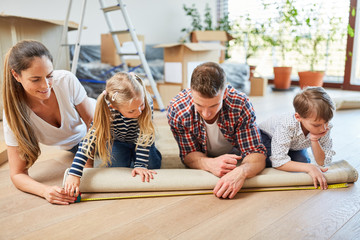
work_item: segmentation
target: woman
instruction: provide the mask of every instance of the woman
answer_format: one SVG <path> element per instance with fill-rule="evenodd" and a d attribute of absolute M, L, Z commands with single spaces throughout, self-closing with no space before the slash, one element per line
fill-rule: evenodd
<path fill-rule="evenodd" d="M 41 153 L 39 143 L 60 147 L 70 151 L 75 152 L 80 141 L 85 135 L 93 118 L 94 109 L 83 87 L 72 73 L 62 70 L 53 71 L 52 56 L 46 47 L 39 42 L 26 40 L 18 43 L 9 50 L 5 57 L 4 68 L 3 94 L 4 114 L 4 134 L 7 147 L 11 180 L 18 189 L 43 197 L 52 204 L 67 204 L 74 202 L 75 198 L 67 196 L 63 189 L 57 186 L 49 186 L 36 181 L 28 175 L 28 170 L 34 163 Z"/>

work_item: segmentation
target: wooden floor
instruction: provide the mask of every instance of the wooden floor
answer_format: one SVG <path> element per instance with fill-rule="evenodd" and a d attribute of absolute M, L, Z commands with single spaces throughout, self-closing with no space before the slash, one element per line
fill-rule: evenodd
<path fill-rule="evenodd" d="M 192 196 L 89 202 L 85 202 L 64 206 L 53 205 L 41 198 L 17 190 L 12 184 L 9 177 L 8 163 L 0 165 L 0 239 L 155 239 L 159 240 L 164 239 L 360 239 L 360 183 L 355 183 L 346 189 L 289 191 L 285 192 L 272 192 L 240 193 L 232 200 L 219 199 L 211 195 Z M 360 109 L 337 111 L 333 121 L 334 125 L 332 133 L 336 154 L 334 161 L 345 159 L 360 172 Z M 31 168 L 30 173 L 34 178 L 48 184 L 61 185 L 64 170 L 71 164 L 72 154 L 49 147 L 43 147 L 43 154 L 37 163 Z M 259 123 L 270 115 L 292 110 L 292 99 L 298 88 L 291 92 L 272 92 L 270 87 L 265 97 L 250 97 L 256 111 Z M 164 157 L 163 166 L 169 168 L 183 167 L 177 157 L 178 149 L 167 125 L 165 113 L 156 112 L 155 119 L 159 131 L 157 144 Z M 328 89 L 332 96 L 360 95 L 360 93 Z M 87 197 L 106 196 L 102 194 L 88 194 Z M 125 193 L 115 195 L 125 195 Z"/>

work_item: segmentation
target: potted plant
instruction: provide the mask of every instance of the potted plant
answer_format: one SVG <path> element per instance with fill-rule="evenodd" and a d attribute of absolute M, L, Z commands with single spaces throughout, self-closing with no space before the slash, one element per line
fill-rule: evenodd
<path fill-rule="evenodd" d="M 297 49 L 299 53 L 303 58 L 302 61 L 309 63 L 309 70 L 305 71 L 298 71 L 299 79 L 299 84 L 301 88 L 308 86 L 322 86 L 325 73 L 324 69 L 319 69 L 319 63 L 326 58 L 329 54 L 326 49 L 328 48 L 331 43 L 335 42 L 337 38 L 345 36 L 345 33 L 340 30 L 341 18 L 339 17 L 328 16 L 328 14 L 321 11 L 321 6 L 317 3 L 313 3 L 309 9 L 304 9 L 302 14 L 304 17 L 303 23 L 300 29 L 299 39 Z"/>
<path fill-rule="evenodd" d="M 231 30 L 230 22 L 227 15 L 220 19 L 217 25 L 217 27 L 213 26 L 213 20 L 211 12 L 211 9 L 208 4 L 206 4 L 204 14 L 204 26 L 202 23 L 201 17 L 199 12 L 194 3 L 191 7 L 187 7 L 184 3 L 183 8 L 186 14 L 186 16 L 190 16 L 191 20 L 191 27 L 185 28 L 184 28 L 180 31 L 185 32 L 188 34 L 181 40 L 186 41 L 186 39 L 190 34 L 190 39 L 192 39 L 192 33 L 196 31 L 225 31 L 228 35 L 226 37 L 231 38 L 229 34 Z"/>
<path fill-rule="evenodd" d="M 264 48 L 264 44 L 263 35 L 265 30 L 264 28 L 264 24 L 253 20 L 250 17 L 248 13 L 247 15 L 238 17 L 234 22 L 231 29 L 232 35 L 234 39 L 231 47 L 243 46 L 245 51 L 245 61 L 248 66 L 249 64 L 250 71 L 250 80 L 253 75 L 253 71 L 255 70 L 256 66 L 249 63 L 249 59 L 255 56 L 258 52 Z"/>
<path fill-rule="evenodd" d="M 199 12 L 193 3 L 191 7 L 187 7 L 184 3 L 183 8 L 186 13 L 186 15 L 191 17 L 192 21 L 191 23 L 191 27 L 187 28 L 183 28 L 181 31 L 187 33 L 185 37 L 181 39 L 181 42 L 186 42 L 189 35 L 191 42 L 208 41 L 218 41 L 227 48 L 229 45 L 228 42 L 233 39 L 229 32 L 231 30 L 230 23 L 228 19 L 228 15 L 226 15 L 218 21 L 217 27 L 213 26 L 213 20 L 211 12 L 211 9 L 207 3 L 206 5 L 204 15 L 204 24 L 203 26 Z M 221 62 L 225 61 L 225 59 L 229 58 L 227 51 L 222 50 L 221 55 L 219 61 Z"/>
<path fill-rule="evenodd" d="M 280 89 L 285 90 L 290 88 L 291 82 L 291 77 L 292 67 L 288 65 L 289 63 L 287 57 L 289 52 L 293 51 L 295 45 L 297 44 L 298 38 L 296 35 L 298 26 L 300 25 L 298 18 L 298 12 L 293 3 L 293 0 L 287 0 L 284 2 L 274 2 L 272 5 L 263 3 L 263 6 L 265 11 L 271 7 L 275 7 L 277 11 L 277 16 L 269 18 L 265 26 L 266 31 L 263 37 L 264 41 L 277 52 L 276 50 L 280 51 L 281 66 L 274 66 L 274 81 L 275 89 Z"/>

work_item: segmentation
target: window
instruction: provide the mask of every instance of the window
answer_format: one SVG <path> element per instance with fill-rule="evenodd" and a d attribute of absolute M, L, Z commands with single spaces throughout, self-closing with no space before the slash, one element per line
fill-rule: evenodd
<path fill-rule="evenodd" d="M 296 72 L 310 70 L 311 56 L 314 52 L 314 45 L 310 44 L 309 39 L 311 34 L 313 38 L 317 37 L 318 41 L 316 47 L 318 55 L 314 64 L 314 70 L 318 70 L 325 71 L 324 86 L 345 87 L 346 83 L 346 67 L 349 65 L 348 60 L 359 58 L 358 64 L 353 64 L 352 76 L 355 76 L 349 85 L 354 84 L 360 85 L 360 53 L 353 52 L 354 58 L 348 58 L 346 52 L 352 52 L 347 43 L 348 24 L 351 19 L 351 13 L 349 18 L 350 0 L 346 1 L 328 0 L 292 0 L 293 5 L 297 11 L 297 18 L 301 25 L 297 26 L 284 36 L 294 43 L 294 37 L 298 36 L 299 41 L 286 52 L 286 60 L 282 60 L 280 47 L 275 47 L 270 45 L 265 42 L 258 42 L 262 46 L 249 58 L 245 58 L 251 50 L 250 36 L 246 35 L 242 36 L 245 41 L 238 41 L 243 44 L 232 44 L 230 54 L 233 60 L 239 62 L 246 62 L 250 65 L 256 65 L 259 73 L 265 77 L 272 78 L 273 74 L 273 66 L 281 66 L 285 64 L 293 67 L 292 78 L 295 82 L 298 78 Z M 262 35 L 277 36 L 275 32 L 281 29 L 283 23 L 272 22 L 279 14 L 279 10 L 286 2 L 286 0 L 277 1 L 263 0 L 255 0 L 251 1 L 243 0 L 228 0 L 229 16 L 230 21 L 240 21 L 240 26 L 245 27 L 246 23 L 253 26 L 257 25 L 263 27 L 263 29 L 258 28 Z M 356 32 L 355 38 L 356 50 L 360 47 L 360 37 L 356 37 L 359 33 Z M 358 0 L 351 0 L 352 6 L 356 4 Z M 245 16 L 249 16 L 247 22 L 244 22 Z M 308 20 L 310 27 L 305 24 Z M 320 21 L 312 21 L 317 18 Z M 260 41 L 262 36 L 258 36 Z"/>

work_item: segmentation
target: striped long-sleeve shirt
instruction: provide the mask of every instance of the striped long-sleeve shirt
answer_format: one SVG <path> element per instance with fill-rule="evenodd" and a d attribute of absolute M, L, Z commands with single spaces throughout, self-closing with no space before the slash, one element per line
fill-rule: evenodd
<path fill-rule="evenodd" d="M 110 107 L 112 117 L 111 124 L 111 132 L 113 140 L 117 140 L 123 142 L 132 143 L 136 144 L 138 139 L 140 129 L 138 125 L 138 118 L 125 118 L 121 113 L 114 109 Z M 78 150 L 75 156 L 71 167 L 69 173 L 73 175 L 81 177 L 83 172 L 83 169 L 88 159 L 94 159 L 95 140 L 91 145 L 87 144 L 87 139 L 84 138 L 80 143 Z M 138 145 L 136 149 L 136 157 L 134 167 L 147 168 L 149 159 L 149 152 L 150 146 L 146 147 Z M 87 151 L 89 147 L 90 147 L 90 151 Z"/>

